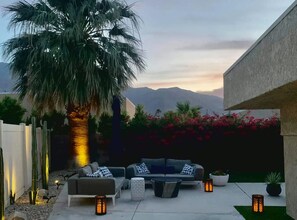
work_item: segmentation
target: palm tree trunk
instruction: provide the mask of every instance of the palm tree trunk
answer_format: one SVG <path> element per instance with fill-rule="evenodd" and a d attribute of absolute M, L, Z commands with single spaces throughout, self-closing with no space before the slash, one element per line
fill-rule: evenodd
<path fill-rule="evenodd" d="M 73 157 L 75 164 L 76 167 L 81 167 L 88 164 L 90 162 L 89 159 L 88 133 L 88 119 L 90 112 L 90 107 L 89 105 L 83 106 L 79 106 L 69 105 L 66 107 L 67 111 L 67 117 L 69 122 L 70 128 L 70 137 L 71 149 Z"/>

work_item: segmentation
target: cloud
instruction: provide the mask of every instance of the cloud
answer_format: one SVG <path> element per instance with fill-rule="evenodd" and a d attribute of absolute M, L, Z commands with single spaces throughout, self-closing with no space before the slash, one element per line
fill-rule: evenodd
<path fill-rule="evenodd" d="M 211 42 L 203 44 L 196 44 L 188 45 L 177 49 L 180 50 L 194 51 L 199 50 L 229 50 L 248 49 L 254 42 L 254 40 L 233 40 L 231 41 L 225 41 Z"/>
<path fill-rule="evenodd" d="M 211 95 L 217 96 L 223 98 L 224 98 L 224 90 L 222 86 L 221 88 L 215 89 L 214 89 L 211 91 L 198 91 L 196 92 L 201 93 Z"/>

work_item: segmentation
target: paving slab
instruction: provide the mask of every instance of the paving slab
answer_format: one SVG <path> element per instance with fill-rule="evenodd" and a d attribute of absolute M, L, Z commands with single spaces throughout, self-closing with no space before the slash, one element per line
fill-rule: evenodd
<path fill-rule="evenodd" d="M 137 212 L 134 217 L 133 220 L 154 220 L 152 219 L 161 220 L 244 220 L 244 218 L 240 215 L 237 214 L 239 213 L 229 214 L 207 214 L 187 213 L 141 213 Z"/>
<path fill-rule="evenodd" d="M 276 197 L 270 196 L 266 191 L 266 183 L 237 183 L 237 186 L 241 188 L 250 198 L 252 198 L 252 194 L 262 194 L 264 197 L 264 204 L 268 206 L 286 206 L 285 187 L 285 183 L 281 183 L 282 192 L 281 192 L 280 196 Z"/>
<path fill-rule="evenodd" d="M 285 192 L 284 183 L 282 186 L 283 191 L 280 197 L 271 197 L 266 194 L 266 187 L 265 183 L 229 183 L 223 187 L 214 187 L 213 193 L 206 193 L 200 186 L 188 187 L 182 187 L 177 198 L 163 198 L 155 197 L 152 187 L 145 190 L 145 199 L 141 201 L 131 201 L 131 190 L 123 190 L 121 197 L 116 199 L 116 205 L 113 207 L 111 199 L 108 199 L 107 210 L 107 214 L 99 217 L 95 215 L 95 203 L 94 199 L 86 198 L 74 198 L 71 202 L 71 206 L 68 208 L 67 199 L 67 185 L 66 183 L 56 202 L 50 215 L 49 220 L 73 220 L 80 219 L 84 220 L 88 219 L 117 220 L 147 220 L 151 219 L 166 220 L 198 220 L 243 220 L 244 218 L 235 210 L 234 205 L 251 205 L 251 194 L 263 194 L 265 197 L 265 205 L 274 205 L 285 206 Z"/>

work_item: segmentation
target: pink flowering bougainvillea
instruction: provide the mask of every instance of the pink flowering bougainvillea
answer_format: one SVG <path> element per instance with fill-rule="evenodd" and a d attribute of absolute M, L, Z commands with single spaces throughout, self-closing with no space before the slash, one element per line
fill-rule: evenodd
<path fill-rule="evenodd" d="M 190 158 L 193 162 L 197 162 L 210 169 L 222 168 L 226 169 L 253 170 L 257 169 L 268 170 L 283 169 L 283 155 L 282 138 L 280 135 L 280 122 L 278 117 L 274 116 L 267 119 L 259 119 L 249 116 L 241 116 L 234 114 L 221 116 L 217 115 L 209 115 L 199 116 L 195 118 L 182 118 L 173 114 L 169 114 L 165 117 L 156 117 L 148 115 L 141 125 L 133 123 L 127 123 L 125 127 L 122 127 L 122 141 L 126 153 L 123 160 L 127 164 L 138 161 L 141 157 Z"/>

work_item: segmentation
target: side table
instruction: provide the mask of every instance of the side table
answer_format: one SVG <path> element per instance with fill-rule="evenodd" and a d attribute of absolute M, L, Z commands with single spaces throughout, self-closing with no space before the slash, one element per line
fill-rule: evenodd
<path fill-rule="evenodd" d="M 140 177 L 133 177 L 135 178 L 131 178 L 131 199 L 135 201 L 143 200 L 144 199 L 145 191 L 145 182 L 144 178 Z"/>

